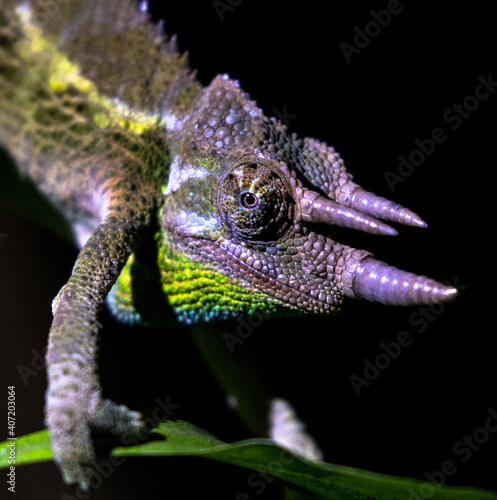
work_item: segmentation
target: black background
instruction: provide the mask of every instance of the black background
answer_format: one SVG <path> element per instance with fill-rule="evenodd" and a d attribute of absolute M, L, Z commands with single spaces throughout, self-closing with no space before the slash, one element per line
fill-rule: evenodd
<path fill-rule="evenodd" d="M 267 321 L 239 348 L 251 348 L 268 380 L 292 402 L 325 452 L 327 461 L 381 472 L 423 479 L 450 459 L 458 470 L 444 479 L 448 484 L 497 489 L 495 458 L 497 437 L 494 433 L 465 461 L 453 451 L 455 444 L 484 425 L 489 407 L 497 411 L 492 282 L 495 256 L 490 237 L 494 229 L 494 154 L 496 91 L 454 129 L 442 116 L 456 104 L 463 104 L 483 78 L 494 72 L 497 79 L 491 11 L 479 3 L 399 1 L 402 8 L 348 63 L 339 44 L 354 44 L 354 36 L 389 2 L 270 2 L 233 0 L 229 2 L 150 2 L 154 19 L 164 18 L 167 32 L 177 34 L 181 50 L 186 50 L 202 84 L 207 85 L 217 73 L 229 73 L 269 116 L 286 112 L 290 130 L 325 141 L 337 148 L 359 185 L 413 209 L 429 223 L 429 229 L 402 228 L 396 238 L 340 233 L 352 245 L 372 251 L 380 259 L 407 270 L 458 283 L 465 288 L 455 302 L 432 312 L 425 331 L 408 320 L 420 308 L 392 308 L 366 303 L 354 303 L 337 318 Z M 22 434 L 42 429 L 45 374 L 41 370 L 25 387 L 17 371 L 20 364 L 30 367 L 33 349 L 43 354 L 51 318 L 50 302 L 67 279 L 78 251 L 45 229 L 2 209 L 0 215 L 0 254 L 1 392 L 13 383 L 17 388 L 17 432 Z M 186 330 L 134 330 L 120 326 L 104 313 L 101 363 L 103 388 L 110 397 L 137 408 L 161 396 L 180 406 L 177 415 L 215 433 L 219 438 L 228 441 L 250 437 L 225 404 L 224 395 L 209 375 Z M 244 491 L 252 498 L 278 498 L 278 490 L 270 483 L 263 492 L 249 485 L 250 471 L 200 459 L 127 459 L 103 485 L 96 498 L 235 498 Z M 17 469 L 17 498 L 58 498 L 66 491 L 52 463 Z M 404 330 L 415 339 L 358 397 L 350 381 L 351 374 L 363 375 L 365 358 L 373 361 L 382 350 L 380 344 L 392 342 Z M 438 127 L 444 129 L 448 138 L 391 192 L 384 172 L 397 172 L 399 155 L 407 156 Z"/>

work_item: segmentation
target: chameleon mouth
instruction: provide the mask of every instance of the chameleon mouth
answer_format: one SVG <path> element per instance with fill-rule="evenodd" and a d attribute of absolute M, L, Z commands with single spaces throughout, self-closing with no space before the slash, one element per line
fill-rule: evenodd
<path fill-rule="evenodd" d="M 344 272 L 350 275 L 350 285 L 342 284 L 343 291 L 335 291 L 328 288 L 312 289 L 312 285 L 302 285 L 312 290 L 306 291 L 291 287 L 250 267 L 246 266 L 258 279 L 265 277 L 267 283 L 272 285 L 261 290 L 256 284 L 250 283 L 256 288 L 275 297 L 282 302 L 285 307 L 300 309 L 308 313 L 323 315 L 330 315 L 336 313 L 343 305 L 345 296 L 356 299 L 363 299 L 388 305 L 407 306 L 426 304 L 434 304 L 453 300 L 458 292 L 454 286 L 444 284 L 422 275 L 418 275 L 404 271 L 380 261 L 362 251 L 356 251 L 367 255 L 358 262 L 351 262 L 346 265 Z"/>
<path fill-rule="evenodd" d="M 198 292 L 205 296 L 214 293 L 217 297 L 216 307 L 230 309 L 237 314 L 251 313 L 257 310 L 270 314 L 280 314 L 291 311 L 306 314 L 331 315 L 339 311 L 344 301 L 344 295 L 340 289 L 332 290 L 332 283 L 325 280 L 317 278 L 315 283 L 308 282 L 301 284 L 299 288 L 293 287 L 280 276 L 275 273 L 260 270 L 255 267 L 236 254 L 234 250 L 239 250 L 239 246 L 234 243 L 225 245 L 219 242 L 210 242 L 209 251 L 205 252 L 205 241 L 191 236 L 187 238 L 179 238 L 174 244 L 175 237 L 171 242 L 190 262 L 200 264 L 207 272 L 214 273 L 203 288 L 197 288 Z M 241 291 L 236 298 L 238 304 L 234 306 L 230 299 L 230 293 L 229 289 L 237 289 Z M 215 277 L 216 273 L 225 277 L 229 280 L 230 284 L 219 282 L 216 286 L 213 282 L 220 280 Z"/>
<path fill-rule="evenodd" d="M 302 313 L 310 313 L 322 315 L 330 315 L 338 312 L 344 301 L 344 295 L 337 290 L 331 290 L 331 286 L 326 286 L 327 282 L 323 280 L 323 283 L 316 284 L 317 288 L 313 288 L 313 284 L 304 284 L 297 288 L 290 286 L 282 280 L 270 274 L 266 274 L 250 265 L 232 253 L 225 250 L 230 262 L 235 264 L 235 268 L 239 271 L 241 276 L 244 276 L 243 280 L 248 286 L 268 295 L 275 300 L 285 309 L 290 309 L 302 311 Z M 220 271 L 231 278 L 234 270 L 230 268 L 228 272 Z M 301 289 L 304 286 L 305 290 Z"/>
<path fill-rule="evenodd" d="M 305 275 L 305 270 L 299 270 L 300 276 L 284 276 L 268 266 L 263 270 L 255 255 L 247 254 L 247 247 L 242 247 L 235 241 L 210 241 L 206 252 L 206 240 L 193 237 L 184 238 L 180 236 L 176 244 L 178 249 L 190 260 L 204 265 L 208 262 L 206 269 L 227 277 L 230 281 L 228 288 L 236 288 L 240 292 L 232 302 L 224 283 L 213 285 L 216 278 L 197 291 L 225 315 L 250 313 L 262 310 L 268 314 L 279 314 L 292 311 L 304 314 L 314 314 L 324 316 L 333 315 L 341 309 L 346 298 L 363 299 L 388 305 L 407 306 L 437 303 L 453 299 L 458 292 L 454 287 L 440 283 L 425 276 L 421 276 L 398 269 L 374 258 L 369 252 L 348 247 L 339 260 L 326 267 L 334 267 L 327 277 Z M 209 299 L 210 294 L 217 299 Z"/>
<path fill-rule="evenodd" d="M 273 276 L 264 273 L 249 265 L 231 252 L 227 251 L 231 261 L 236 262 L 242 276 L 253 276 L 253 280 L 244 278 L 248 285 L 281 301 L 286 308 L 299 309 L 309 313 L 328 315 L 335 313 L 343 306 L 344 298 L 363 299 L 388 305 L 404 306 L 436 304 L 454 299 L 458 292 L 455 287 L 441 283 L 428 277 L 404 271 L 376 259 L 370 253 L 363 250 L 351 249 L 350 253 L 346 261 L 340 269 L 335 268 L 335 273 L 332 280 L 316 278 L 319 283 L 308 282 L 296 288 Z"/>

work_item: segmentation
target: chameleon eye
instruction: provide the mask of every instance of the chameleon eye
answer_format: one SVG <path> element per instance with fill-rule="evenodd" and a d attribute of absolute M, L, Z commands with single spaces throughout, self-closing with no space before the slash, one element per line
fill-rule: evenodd
<path fill-rule="evenodd" d="M 218 187 L 217 199 L 221 222 L 226 230 L 232 235 L 242 241 L 253 243 L 267 243 L 279 241 L 292 226 L 294 213 L 294 201 L 286 184 L 274 169 L 263 163 L 249 162 L 233 166 L 221 177 Z"/>
<path fill-rule="evenodd" d="M 241 202 L 244 207 L 248 209 L 257 207 L 259 201 L 256 195 L 252 193 L 248 192 L 244 192 L 241 196 Z"/>

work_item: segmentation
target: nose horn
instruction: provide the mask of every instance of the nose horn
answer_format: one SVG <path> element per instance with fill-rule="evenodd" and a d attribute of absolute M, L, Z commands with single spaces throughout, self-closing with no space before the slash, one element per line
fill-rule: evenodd
<path fill-rule="evenodd" d="M 350 285 L 344 292 L 355 298 L 360 298 L 389 305 L 405 306 L 434 304 L 449 300 L 457 296 L 457 289 L 446 285 L 429 278 L 404 271 L 377 260 L 369 255 L 362 259 L 349 259 L 346 266 L 348 273 L 351 278 Z"/>
<path fill-rule="evenodd" d="M 337 197 L 337 201 L 342 204 L 358 210 L 363 213 L 381 219 L 400 223 L 406 225 L 420 227 L 427 227 L 426 222 L 421 219 L 416 213 L 396 203 L 367 191 L 362 188 L 350 180 L 349 182 L 340 187 L 339 192 Z"/>
<path fill-rule="evenodd" d="M 367 214 L 346 205 L 342 205 L 315 192 L 304 189 L 300 200 L 300 204 L 302 213 L 302 220 L 308 222 L 329 224 L 351 228 L 378 235 L 398 235 L 397 231 L 393 228 L 385 223 Z"/>

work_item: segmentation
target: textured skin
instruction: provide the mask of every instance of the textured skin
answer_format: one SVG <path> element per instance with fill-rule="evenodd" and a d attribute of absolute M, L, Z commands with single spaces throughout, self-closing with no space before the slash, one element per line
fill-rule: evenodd
<path fill-rule="evenodd" d="M 70 224 L 81 250 L 69 280 L 54 300 L 47 361 L 48 370 L 47 417 L 55 459 L 67 481 L 88 489 L 92 485 L 94 453 L 89 430 L 93 427 L 116 434 L 141 431 L 140 415 L 102 398 L 96 366 L 96 344 L 99 331 L 98 312 L 106 300 L 116 317 L 131 323 L 165 323 L 173 317 L 184 323 L 227 318 L 242 314 L 331 314 L 339 311 L 346 297 L 403 305 L 439 302 L 453 296 L 456 290 L 426 278 L 406 273 L 376 260 L 371 254 L 336 242 L 328 225 L 338 225 L 379 234 L 395 235 L 396 231 L 379 219 L 422 227 L 426 225 L 415 213 L 356 186 L 335 149 L 314 139 L 300 139 L 278 121 L 265 115 L 235 81 L 222 74 L 202 90 L 189 69 L 185 57 L 177 53 L 174 40 L 165 41 L 160 26 L 153 26 L 132 1 L 94 0 L 66 2 L 56 17 L 46 14 L 42 2 L 1 1 L 0 6 L 0 144 L 9 150 L 22 173 L 30 177 Z"/>

